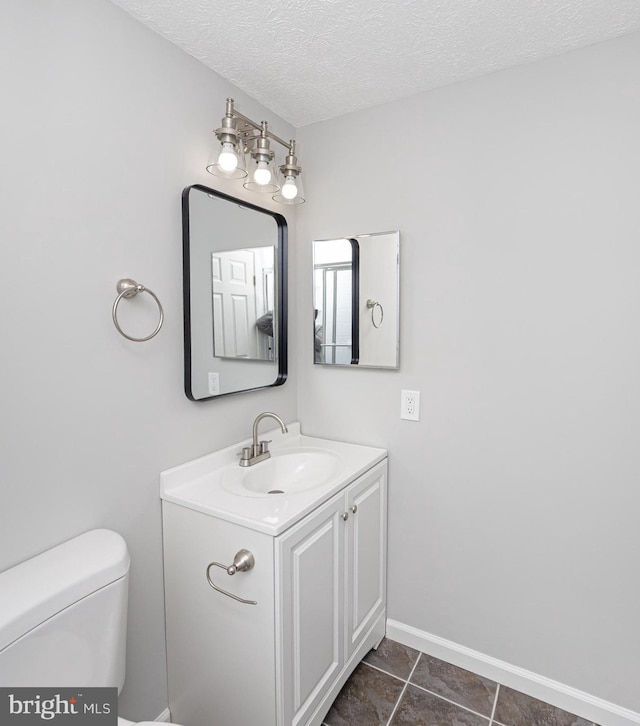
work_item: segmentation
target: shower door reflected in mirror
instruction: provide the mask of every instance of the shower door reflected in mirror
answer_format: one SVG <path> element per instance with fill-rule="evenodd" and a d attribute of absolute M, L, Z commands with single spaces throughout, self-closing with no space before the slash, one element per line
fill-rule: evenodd
<path fill-rule="evenodd" d="M 395 231 L 334 239 L 313 241 L 314 292 L 314 362 L 318 364 L 368 367 L 397 368 L 399 364 L 399 232 Z"/>
<path fill-rule="evenodd" d="M 315 301 L 314 362 L 336 365 L 358 364 L 358 317 L 353 315 L 353 310 L 357 309 L 358 291 L 359 246 L 356 239 L 343 239 L 314 241 L 314 297 Z"/>

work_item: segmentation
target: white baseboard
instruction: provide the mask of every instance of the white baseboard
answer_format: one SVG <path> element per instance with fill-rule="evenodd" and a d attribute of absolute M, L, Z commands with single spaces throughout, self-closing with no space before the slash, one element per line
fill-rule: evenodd
<path fill-rule="evenodd" d="M 602 726 L 629 726 L 640 723 L 640 714 L 547 678 L 447 640 L 396 621 L 387 619 L 386 634 L 388 638 L 490 679 L 586 719 Z"/>
<path fill-rule="evenodd" d="M 156 722 L 160 722 L 169 723 L 171 719 L 171 715 L 169 710 L 167 707 L 161 714 L 157 716 L 155 720 Z"/>

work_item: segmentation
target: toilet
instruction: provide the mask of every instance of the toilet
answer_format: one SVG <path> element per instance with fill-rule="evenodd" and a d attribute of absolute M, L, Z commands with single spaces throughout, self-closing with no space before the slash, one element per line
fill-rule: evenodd
<path fill-rule="evenodd" d="M 105 529 L 90 531 L 0 573 L 0 687 L 93 687 L 104 686 L 117 687 L 119 694 L 124 686 L 129 564 L 129 553 L 124 539 L 118 533 Z M 152 721 L 134 722 L 118 717 L 118 726 L 156 724 Z"/>

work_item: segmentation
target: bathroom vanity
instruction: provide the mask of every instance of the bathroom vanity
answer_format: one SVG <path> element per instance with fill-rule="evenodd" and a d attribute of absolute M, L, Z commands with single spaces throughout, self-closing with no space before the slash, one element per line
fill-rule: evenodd
<path fill-rule="evenodd" d="M 165 472 L 161 474 L 168 660 L 169 704 L 173 720 L 193 726 L 319 726 L 345 681 L 364 655 L 384 637 L 386 610 L 386 506 L 387 460 L 385 450 L 301 436 L 299 424 L 292 424 L 284 436 L 277 429 L 264 435 L 272 441 L 272 457 L 244 470 L 238 463 L 244 442 Z"/>

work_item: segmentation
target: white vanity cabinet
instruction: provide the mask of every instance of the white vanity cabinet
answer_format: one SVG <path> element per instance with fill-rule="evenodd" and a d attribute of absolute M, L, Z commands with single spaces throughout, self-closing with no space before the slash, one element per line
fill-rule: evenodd
<path fill-rule="evenodd" d="M 172 720 L 192 726 L 319 726 L 344 682 L 369 649 L 377 645 L 384 635 L 386 608 L 386 459 L 382 460 L 279 534 L 272 536 L 235 522 L 230 522 L 163 500 L 169 702 Z M 253 569 L 230 576 L 215 566 L 210 572 L 215 585 L 239 597 L 256 601 L 256 605 L 244 604 L 210 588 L 204 573 L 211 560 L 229 565 L 240 548 L 250 550 L 256 559 Z"/>
<path fill-rule="evenodd" d="M 293 725 L 315 723 L 310 720 L 351 658 L 370 633 L 374 636 L 364 653 L 383 637 L 386 584 L 386 464 L 379 464 L 276 540 L 276 575 L 279 585 L 279 610 L 281 615 L 278 642 L 280 659 L 279 724 Z"/>

